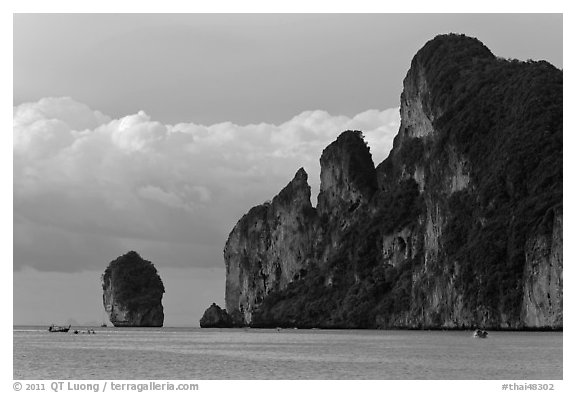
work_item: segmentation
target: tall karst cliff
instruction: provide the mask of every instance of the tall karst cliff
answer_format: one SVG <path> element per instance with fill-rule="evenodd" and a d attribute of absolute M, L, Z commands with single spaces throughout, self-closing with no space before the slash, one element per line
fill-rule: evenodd
<path fill-rule="evenodd" d="M 523 62 L 497 58 L 479 40 L 454 34 L 435 37 L 417 53 L 405 78 L 401 102 L 401 125 L 388 158 L 375 167 L 360 131 L 346 131 L 324 150 L 321 159 L 321 185 L 317 208 L 312 207 L 306 173 L 301 168 L 292 181 L 270 203 L 252 208 L 232 230 L 224 251 L 226 266 L 226 307 L 236 325 L 363 328 L 543 328 L 562 328 L 562 72 L 546 62 Z"/>

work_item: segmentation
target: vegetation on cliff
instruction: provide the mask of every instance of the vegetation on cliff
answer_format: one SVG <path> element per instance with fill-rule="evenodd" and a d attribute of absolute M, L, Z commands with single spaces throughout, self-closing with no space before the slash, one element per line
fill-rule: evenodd
<path fill-rule="evenodd" d="M 450 217 L 445 229 L 444 248 L 447 260 L 457 261 L 462 272 L 456 285 L 463 291 L 471 309 L 483 305 L 495 313 L 505 309 L 510 318 L 519 319 L 526 242 L 530 233 L 556 207 L 562 204 L 562 93 L 563 77 L 562 72 L 546 62 L 507 60 L 494 57 L 487 48 L 476 39 L 455 35 L 438 37 L 427 44 L 416 56 L 413 63 L 420 61 L 430 84 L 430 106 L 443 114 L 433 124 L 440 138 L 429 155 L 429 161 L 437 160 L 446 166 L 447 146 L 453 145 L 468 159 L 473 187 L 453 194 L 447 201 Z"/>
<path fill-rule="evenodd" d="M 281 326 L 351 328 L 401 327 L 463 327 L 484 326 L 507 328 L 522 327 L 527 245 L 535 233 L 551 236 L 555 212 L 562 210 L 562 72 L 546 62 L 507 60 L 495 57 L 478 39 L 453 34 L 435 37 L 417 53 L 405 81 L 421 108 L 406 108 L 413 117 L 421 109 L 422 123 L 430 121 L 433 132 L 411 133 L 410 127 L 418 127 L 419 123 L 408 124 L 398 133 L 390 156 L 375 169 L 363 157 L 367 151 L 359 131 L 346 131 L 323 153 L 321 164 L 323 169 L 340 165 L 348 171 L 347 184 L 338 184 L 325 195 L 321 191 L 317 210 L 321 225 L 315 250 L 316 262 L 308 265 L 284 289 L 271 291 L 254 308 L 251 325 L 267 327 Z M 351 186 L 357 186 L 370 200 L 355 203 L 337 198 L 350 195 Z M 385 249 L 396 255 L 392 260 Z"/>
<path fill-rule="evenodd" d="M 162 296 L 165 291 L 163 283 L 154 265 L 149 261 L 143 259 L 139 254 L 134 251 L 130 251 L 110 263 L 102 276 L 102 286 L 104 291 L 113 289 L 113 298 L 116 303 L 124 305 L 128 309 L 145 309 L 161 304 Z"/>
<path fill-rule="evenodd" d="M 375 328 L 384 315 L 394 315 L 410 309 L 410 295 L 412 287 L 411 273 L 414 266 L 422 264 L 421 253 L 396 267 L 383 263 L 381 237 L 404 225 L 417 217 L 422 208 L 416 183 L 411 179 L 400 183 L 394 192 L 381 197 L 381 204 L 377 214 L 360 213 L 363 217 L 343 235 L 337 250 L 326 265 L 317 264 L 312 266 L 301 278 L 290 283 L 285 290 L 271 293 L 265 298 L 253 317 L 253 326 L 267 327 L 282 326 L 294 326 L 302 328 L 320 327 L 325 328 Z"/>

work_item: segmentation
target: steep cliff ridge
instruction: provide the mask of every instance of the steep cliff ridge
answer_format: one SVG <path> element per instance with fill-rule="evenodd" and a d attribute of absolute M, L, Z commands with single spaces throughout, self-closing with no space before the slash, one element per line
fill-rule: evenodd
<path fill-rule="evenodd" d="M 110 262 L 102 276 L 103 302 L 105 310 L 114 326 L 119 327 L 162 327 L 164 318 L 163 307 L 161 302 L 164 291 L 164 286 L 153 264 L 141 258 L 138 253 L 131 251 Z"/>
<path fill-rule="evenodd" d="M 497 329 L 562 328 L 562 72 L 545 62 L 524 62 L 497 58 L 479 40 L 459 35 L 444 35 L 432 39 L 416 54 L 406 76 L 401 101 L 401 125 L 388 158 L 375 168 L 360 131 L 346 131 L 324 150 L 321 159 L 321 183 L 317 209 L 310 207 L 308 188 L 292 181 L 286 189 L 298 188 L 301 192 L 281 192 L 281 201 L 253 208 L 233 229 L 224 251 L 227 268 L 227 308 L 238 312 L 237 323 L 263 327 L 282 326 L 357 328 L 463 328 L 480 327 Z"/>
<path fill-rule="evenodd" d="M 224 250 L 224 256 L 226 263 L 226 309 L 233 319 L 235 325 L 243 325 L 251 322 L 253 308 L 270 292 L 284 289 L 287 284 L 300 276 L 313 257 L 313 251 L 317 222 L 316 210 L 312 207 L 310 199 L 311 193 L 307 180 L 307 172 L 302 168 L 297 171 L 293 180 L 270 202 L 254 207 L 239 221 L 230 234 Z"/>

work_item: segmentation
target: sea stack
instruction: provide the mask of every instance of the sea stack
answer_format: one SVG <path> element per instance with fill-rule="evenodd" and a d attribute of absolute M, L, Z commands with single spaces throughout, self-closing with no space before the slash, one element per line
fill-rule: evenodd
<path fill-rule="evenodd" d="M 228 313 L 217 305 L 214 302 L 205 312 L 200 320 L 200 328 L 228 328 L 233 326 L 232 320 Z"/>
<path fill-rule="evenodd" d="M 116 327 L 162 327 L 164 318 L 163 307 L 161 301 L 165 291 L 163 283 L 154 265 L 150 261 L 144 260 L 136 251 L 130 251 L 110 263 L 102 276 L 103 300 L 104 307 L 112 324 Z"/>

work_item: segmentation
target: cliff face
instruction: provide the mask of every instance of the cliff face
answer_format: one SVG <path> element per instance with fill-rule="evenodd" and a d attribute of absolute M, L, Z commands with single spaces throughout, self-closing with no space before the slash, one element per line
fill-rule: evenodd
<path fill-rule="evenodd" d="M 255 305 L 260 303 L 271 291 L 280 291 L 301 274 L 305 274 L 306 265 L 313 259 L 313 248 L 317 223 L 317 214 L 310 201 L 310 188 L 307 182 L 307 175 L 304 169 L 299 169 L 292 181 L 270 202 L 253 208 L 239 221 L 230 234 L 224 250 L 224 257 L 226 261 L 226 308 L 236 325 L 251 324 L 252 312 Z"/>
<path fill-rule="evenodd" d="M 104 307 L 112 324 L 117 327 L 162 327 L 164 318 L 163 309 L 161 302 L 164 291 L 164 287 L 155 267 L 152 263 L 143 259 L 135 252 L 131 251 L 111 262 L 102 277 L 103 297 Z"/>
<path fill-rule="evenodd" d="M 317 209 L 312 208 L 303 170 L 271 203 L 254 208 L 240 220 L 230 235 L 224 252 L 227 269 L 226 306 L 235 313 L 237 325 L 370 328 L 562 328 L 562 72 L 544 62 L 521 62 L 498 59 L 477 39 L 454 35 L 436 37 L 417 53 L 406 76 L 401 101 L 401 125 L 388 158 L 375 168 L 369 151 L 359 131 L 346 131 L 324 150 L 321 159 L 321 183 Z"/>
<path fill-rule="evenodd" d="M 526 244 L 526 263 L 524 272 L 523 313 L 523 322 L 529 326 L 562 326 L 563 308 L 563 234 L 563 223 L 562 208 L 558 207 L 551 212 L 553 222 L 551 236 L 545 233 L 537 233 L 530 236 Z"/>

